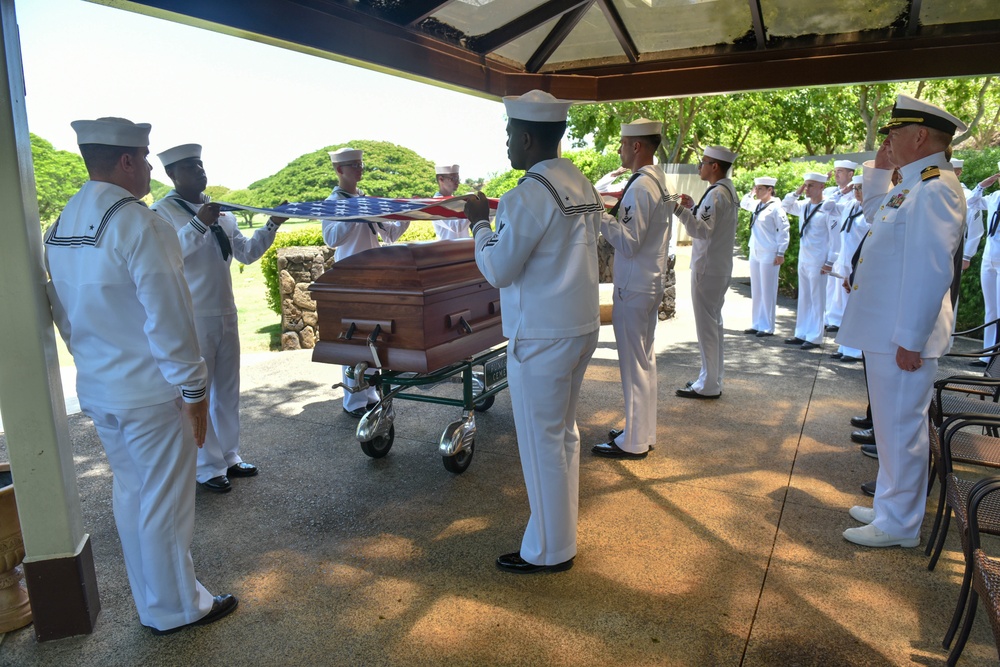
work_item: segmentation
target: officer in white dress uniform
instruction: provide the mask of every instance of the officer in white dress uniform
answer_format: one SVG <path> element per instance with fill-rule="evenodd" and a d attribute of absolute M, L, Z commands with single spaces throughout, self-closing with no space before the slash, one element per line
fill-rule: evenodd
<path fill-rule="evenodd" d="M 751 213 L 749 251 L 752 306 L 752 326 L 743 332 L 761 337 L 773 336 L 776 314 L 776 301 L 780 268 L 789 243 L 789 223 L 785 212 L 774 195 L 775 177 L 759 177 L 754 179 L 754 189 L 741 199 L 740 206 Z"/>
<path fill-rule="evenodd" d="M 948 350 L 954 314 L 950 291 L 956 269 L 955 262 L 963 242 L 966 213 L 964 194 L 945 154 L 956 130 L 965 131 L 966 126 L 951 114 L 923 101 L 899 95 L 888 124 L 879 132 L 888 136 L 877 153 L 874 169 L 864 169 L 864 213 L 873 223 L 861 251 L 838 343 L 864 350 L 879 464 L 873 508 L 857 506 L 850 510 L 851 517 L 867 525 L 843 531 L 845 540 L 871 547 L 917 546 L 925 510 L 929 454 L 928 413 L 938 358 Z M 893 162 L 900 168 L 902 181 L 893 188 L 890 181 Z"/>
<path fill-rule="evenodd" d="M 326 244 L 335 249 L 335 261 L 372 249 L 380 247 L 379 238 L 386 243 L 394 243 L 408 229 L 409 221 L 363 223 L 336 221 L 323 221 L 322 234 Z M 357 186 L 363 175 L 363 150 L 345 147 L 329 153 L 338 178 L 338 183 L 327 200 L 342 199 L 365 196 Z M 344 390 L 343 409 L 349 415 L 360 418 L 378 402 L 378 396 L 374 386 L 362 391 L 352 392 Z M 349 387 L 357 387 L 357 382 L 347 375 L 351 367 L 345 366 L 343 370 L 343 383 Z"/>
<path fill-rule="evenodd" d="M 836 254 L 835 245 L 839 232 L 837 203 L 833 200 L 823 198 L 823 186 L 826 181 L 826 175 L 814 172 L 804 174 L 804 183 L 794 192 L 783 197 L 782 206 L 787 213 L 798 216 L 799 220 L 798 290 L 796 324 L 794 336 L 784 340 L 786 344 L 798 345 L 803 349 L 812 349 L 818 347 L 823 339 L 826 293 L 828 274 L 832 269 Z M 805 192 L 806 198 L 798 199 Z"/>
<path fill-rule="evenodd" d="M 981 265 L 981 284 L 984 296 L 985 312 L 985 322 L 990 322 L 1000 317 L 1000 189 L 988 195 L 984 193 L 1000 179 L 1000 172 L 981 181 L 972 191 L 968 201 L 969 214 L 975 213 L 982 216 L 981 211 L 986 211 L 986 240 Z M 999 341 L 995 324 L 984 328 L 983 349 L 996 345 Z M 989 362 L 990 357 L 983 357 L 980 361 L 982 366 Z M 979 227 L 978 221 L 970 224 Z"/>
<path fill-rule="evenodd" d="M 238 601 L 231 595 L 212 596 L 196 579 L 190 550 L 195 518 L 195 452 L 204 440 L 207 420 L 206 365 L 199 353 L 190 294 L 183 273 L 183 261 L 175 230 L 138 200 L 149 192 L 150 168 L 146 158 L 150 126 L 116 118 L 72 122 L 91 179 L 69 201 L 57 222 L 45 234 L 45 261 L 52 281 L 47 286 L 53 317 L 77 367 L 77 390 L 82 410 L 93 420 L 113 473 L 113 509 L 131 589 L 141 623 L 159 634 L 214 621 L 234 610 Z"/>
<path fill-rule="evenodd" d="M 463 239 L 470 238 L 470 228 L 469 221 L 463 218 L 433 220 L 433 226 L 438 240 Z M 436 165 L 436 180 L 439 188 L 434 197 L 450 197 L 454 195 L 460 182 L 459 165 L 455 164 Z"/>
<path fill-rule="evenodd" d="M 207 178 L 201 158 L 202 146 L 184 143 L 157 155 L 176 188 L 150 207 L 172 225 L 177 232 L 184 258 L 184 272 L 192 297 L 200 350 L 208 368 L 209 380 L 209 424 L 204 445 L 198 452 L 197 481 L 208 490 L 224 493 L 232 489 L 229 477 L 250 477 L 258 474 L 258 468 L 240 458 L 239 386 L 240 382 L 240 345 L 237 313 L 230 270 L 232 258 L 247 265 L 259 259 L 272 244 L 277 230 L 284 219 L 272 218 L 249 239 L 242 234 L 232 213 L 221 213 L 204 194 Z"/>
<path fill-rule="evenodd" d="M 705 149 L 699 167 L 699 178 L 711 184 L 696 207 L 691 196 L 683 195 L 675 214 L 693 240 L 691 264 L 692 302 L 701 361 L 699 377 L 686 387 L 676 390 L 676 395 L 684 398 L 715 399 L 721 397 L 724 366 L 722 308 L 731 277 L 733 264 L 733 250 L 738 214 L 739 199 L 728 175 L 737 154 L 721 146 L 710 146 Z"/>
<path fill-rule="evenodd" d="M 664 291 L 663 276 L 667 261 L 671 217 L 676 205 L 668 196 L 664 174 L 652 161 L 661 141 L 662 123 L 641 118 L 621 126 L 621 138 L 618 152 L 623 165 L 633 173 L 626 185 L 621 200 L 603 220 L 600 232 L 615 250 L 613 273 L 614 286 L 612 320 L 616 340 L 625 407 L 625 426 L 621 431 L 613 430 L 609 441 L 594 445 L 592 454 L 610 458 L 644 458 L 656 442 L 657 400 L 657 382 L 656 359 L 653 346 L 659 306 Z"/>
<path fill-rule="evenodd" d="M 842 252 L 842 235 L 840 231 L 847 216 L 856 202 L 852 180 L 859 165 L 850 160 L 836 160 L 834 164 L 833 175 L 836 185 L 824 189 L 824 199 L 833 200 L 837 205 L 837 218 L 830 221 L 831 227 L 836 227 L 832 239 L 831 258 L 835 266 Z M 846 301 L 846 291 L 842 288 L 843 276 L 837 277 L 831 273 L 826 279 L 826 297 L 824 317 L 825 331 L 836 332 L 840 326 Z"/>
<path fill-rule="evenodd" d="M 558 100 L 546 92 L 534 90 L 518 97 L 505 97 L 508 154 L 513 168 L 527 171 L 516 187 L 501 197 L 496 216 L 496 232 L 490 230 L 488 201 L 480 192 L 466 203 L 465 213 L 473 225 L 476 262 L 486 279 L 500 290 L 503 334 L 508 337 L 507 372 L 521 462 L 531 514 L 518 552 L 501 555 L 495 563 L 500 570 L 516 573 L 552 572 L 570 569 L 577 551 L 580 440 L 575 413 L 584 374 L 597 343 L 600 324 L 596 246 L 605 205 L 589 181 L 569 160 L 558 157 L 559 143 L 565 131 L 569 102 Z"/>
<path fill-rule="evenodd" d="M 841 311 L 837 322 L 841 321 L 849 295 L 843 286 L 844 280 L 848 278 L 853 270 L 851 262 L 858 247 L 870 228 L 862 207 L 862 176 L 858 175 L 852 178 L 852 184 L 855 200 L 851 207 L 842 207 L 840 231 L 840 251 L 832 273 L 839 282 L 838 288 L 843 295 Z M 856 362 L 862 359 L 862 351 L 856 348 L 840 345 L 835 353 L 830 357 L 847 362 Z"/>

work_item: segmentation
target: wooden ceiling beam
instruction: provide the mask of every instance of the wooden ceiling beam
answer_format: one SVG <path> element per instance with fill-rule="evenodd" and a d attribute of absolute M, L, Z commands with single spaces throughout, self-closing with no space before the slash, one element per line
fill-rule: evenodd
<path fill-rule="evenodd" d="M 563 14 L 557 23 L 525 64 L 525 70 L 530 73 L 538 72 L 545 63 L 568 36 L 591 7 L 594 0 L 589 0 L 576 8 Z"/>
<path fill-rule="evenodd" d="M 630 63 L 634 63 L 638 62 L 638 50 L 617 9 L 610 0 L 597 0 L 600 7 L 623 51 Z"/>
<path fill-rule="evenodd" d="M 551 19 L 576 9 L 583 5 L 591 5 L 594 0 L 549 0 L 549 1 L 524 14 L 502 26 L 482 35 L 470 37 L 467 43 L 468 48 L 477 53 L 483 55 L 493 52 L 514 40 L 534 30 Z"/>
<path fill-rule="evenodd" d="M 754 32 L 757 44 L 757 49 L 763 49 L 767 48 L 766 43 L 766 31 L 764 26 L 762 12 L 760 4 L 760 0 L 748 0 Z"/>

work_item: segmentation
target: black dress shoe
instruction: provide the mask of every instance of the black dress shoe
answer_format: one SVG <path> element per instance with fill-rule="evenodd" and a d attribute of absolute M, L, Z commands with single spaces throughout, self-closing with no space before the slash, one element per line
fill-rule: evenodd
<path fill-rule="evenodd" d="M 745 329 L 743 333 L 748 334 L 755 334 L 759 333 L 757 329 L 751 328 L 747 328 L 749 329 Z"/>
<path fill-rule="evenodd" d="M 851 437 L 852 442 L 860 444 L 869 444 L 874 445 L 876 442 L 873 429 L 864 429 L 852 432 Z"/>
<path fill-rule="evenodd" d="M 687 381 L 685 384 L 685 388 L 689 388 L 696 382 L 694 381 Z"/>
<path fill-rule="evenodd" d="M 249 477 L 256 476 L 259 472 L 257 467 L 252 464 L 245 462 L 241 462 L 227 468 L 227 477 Z"/>
<path fill-rule="evenodd" d="M 860 447 L 861 453 L 872 458 L 878 459 L 878 455 L 877 446 L 873 444 L 862 444 Z"/>
<path fill-rule="evenodd" d="M 551 572 L 559 572 L 571 569 L 573 565 L 573 558 L 558 564 L 546 566 L 544 565 L 536 565 L 523 560 L 520 556 L 520 551 L 507 554 L 497 557 L 496 564 L 497 568 L 503 571 L 518 574 L 529 574 Z"/>
<path fill-rule="evenodd" d="M 861 357 L 857 357 L 846 355 L 844 355 L 841 360 L 842 362 L 847 363 L 854 363 L 862 361 Z"/>
<path fill-rule="evenodd" d="M 212 607 L 208 614 L 193 622 L 173 628 L 165 630 L 159 630 L 155 628 L 150 628 L 153 634 L 159 636 L 171 634 L 191 627 L 207 625 L 221 619 L 236 609 L 238 605 L 238 599 L 229 594 L 215 596 Z"/>
<path fill-rule="evenodd" d="M 873 426 L 871 418 L 866 415 L 862 416 L 855 416 L 850 419 L 850 424 L 856 428 L 865 429 L 871 429 Z"/>
<path fill-rule="evenodd" d="M 830 355 L 829 354 L 829 358 L 838 360 L 842 358 L 844 356 L 841 352 L 837 352 Z"/>
<path fill-rule="evenodd" d="M 821 345 L 806 341 L 801 344 L 801 349 L 805 350 L 809 350 L 821 347 L 819 346 Z"/>
<path fill-rule="evenodd" d="M 769 332 L 759 331 L 756 333 L 756 337 L 769 337 L 774 335 L 773 332 Z"/>
<path fill-rule="evenodd" d="M 633 453 L 620 449 L 614 442 L 612 438 L 608 443 L 600 443 L 593 446 L 591 451 L 594 455 L 607 458 L 624 459 L 643 459 L 647 457 L 648 452 L 637 453 Z"/>
<path fill-rule="evenodd" d="M 825 331 L 830 333 L 834 333 L 839 332 L 839 326 L 835 325 L 829 325 L 825 326 Z"/>
<path fill-rule="evenodd" d="M 353 410 L 349 410 L 343 407 L 343 411 L 347 414 L 351 416 L 360 419 L 368 410 L 367 406 Z"/>
<path fill-rule="evenodd" d="M 784 344 L 795 345 L 800 345 L 806 342 L 805 340 L 797 337 L 793 337 L 791 338 L 787 338 L 784 340 Z"/>
<path fill-rule="evenodd" d="M 865 483 L 861 485 L 861 489 L 864 494 L 870 496 L 874 496 L 876 489 L 876 481 L 871 481 Z"/>
<path fill-rule="evenodd" d="M 613 440 L 615 439 L 624 432 L 623 429 L 611 429 L 608 433 L 610 439 Z"/>
<path fill-rule="evenodd" d="M 677 389 L 675 393 L 678 397 L 698 399 L 717 399 L 721 397 L 721 393 L 714 395 L 704 395 L 688 387 L 683 389 Z"/>
<path fill-rule="evenodd" d="M 232 489 L 228 476 L 222 475 L 210 479 L 205 482 L 201 483 L 201 486 L 210 491 L 221 493 L 227 493 Z"/>
<path fill-rule="evenodd" d="M 969 364 L 971 367 L 981 368 L 985 368 L 988 364 L 988 363 L 981 360 L 977 360 L 972 362 Z"/>

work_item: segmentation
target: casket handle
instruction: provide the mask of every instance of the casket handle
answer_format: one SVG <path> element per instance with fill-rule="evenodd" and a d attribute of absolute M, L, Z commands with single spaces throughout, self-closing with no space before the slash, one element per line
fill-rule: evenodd
<path fill-rule="evenodd" d="M 489 314 L 495 314 L 500 312 L 501 305 L 499 300 L 494 300 L 489 303 L 488 310 Z"/>
<path fill-rule="evenodd" d="M 467 309 L 459 312 L 450 314 L 447 316 L 448 328 L 452 329 L 456 327 L 460 327 L 464 328 L 463 322 L 467 321 L 471 316 L 471 312 Z"/>
<path fill-rule="evenodd" d="M 463 316 L 460 320 L 459 325 L 461 332 L 470 334 L 479 331 L 481 331 L 501 324 L 501 315 L 496 315 L 482 318 L 474 321 L 467 321 Z"/>
<path fill-rule="evenodd" d="M 395 320 L 374 320 L 348 319 L 344 318 L 341 322 L 343 326 L 347 327 L 346 331 L 341 332 L 340 338 L 346 340 L 351 340 L 356 333 L 370 333 L 380 328 L 380 333 L 395 333 Z"/>

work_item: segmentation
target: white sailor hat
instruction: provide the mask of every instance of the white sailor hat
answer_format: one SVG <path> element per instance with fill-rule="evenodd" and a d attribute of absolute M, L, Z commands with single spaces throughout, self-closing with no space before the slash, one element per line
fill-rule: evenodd
<path fill-rule="evenodd" d="M 436 175 L 455 175 L 459 174 L 459 165 L 455 164 L 440 164 L 436 166 Z"/>
<path fill-rule="evenodd" d="M 568 110 L 572 102 L 558 99 L 547 92 L 535 89 L 520 96 L 506 96 L 502 98 L 508 118 L 536 122 L 566 122 Z"/>
<path fill-rule="evenodd" d="M 835 160 L 834 163 L 834 168 L 841 168 L 853 171 L 857 170 L 859 165 L 853 161 L 847 160 Z"/>
<path fill-rule="evenodd" d="M 955 158 L 950 159 L 950 163 L 954 169 L 962 169 L 964 164 L 964 160 Z"/>
<path fill-rule="evenodd" d="M 198 144 L 184 144 L 169 149 L 158 154 L 157 156 L 165 168 L 179 161 L 190 158 L 201 158 L 202 147 Z"/>
<path fill-rule="evenodd" d="M 662 122 L 650 120 L 645 118 L 639 118 L 629 123 L 623 123 L 620 125 L 622 137 L 659 135 L 662 130 Z"/>
<path fill-rule="evenodd" d="M 733 163 L 738 155 L 730 150 L 722 146 L 707 146 L 703 152 L 703 156 L 724 162 Z"/>
<path fill-rule="evenodd" d="M 137 124 L 127 119 L 111 117 L 105 117 L 94 120 L 77 120 L 70 123 L 76 133 L 78 145 L 93 144 L 126 147 L 147 147 L 151 125 L 147 123 L 141 123 Z"/>
<path fill-rule="evenodd" d="M 816 172 L 808 172 L 804 174 L 803 179 L 805 181 L 814 181 L 825 184 L 828 180 L 828 175 Z"/>
<path fill-rule="evenodd" d="M 901 94 L 897 96 L 896 101 L 892 109 L 890 121 L 884 126 L 878 130 L 878 134 L 887 134 L 890 129 L 911 124 L 918 124 L 941 131 L 953 136 L 956 131 L 964 132 L 968 129 L 965 123 L 943 109 L 923 101 Z"/>
<path fill-rule="evenodd" d="M 862 185 L 863 180 L 863 176 L 861 175 L 856 175 L 854 176 L 853 176 L 851 181 L 852 185 L 858 186 Z"/>
<path fill-rule="evenodd" d="M 361 149 L 356 149 L 349 147 L 344 147 L 334 151 L 329 152 L 330 159 L 334 165 L 362 160 L 363 152 Z"/>
<path fill-rule="evenodd" d="M 758 177 L 754 179 L 754 186 L 769 186 L 773 187 L 776 185 L 777 179 L 773 177 Z"/>

